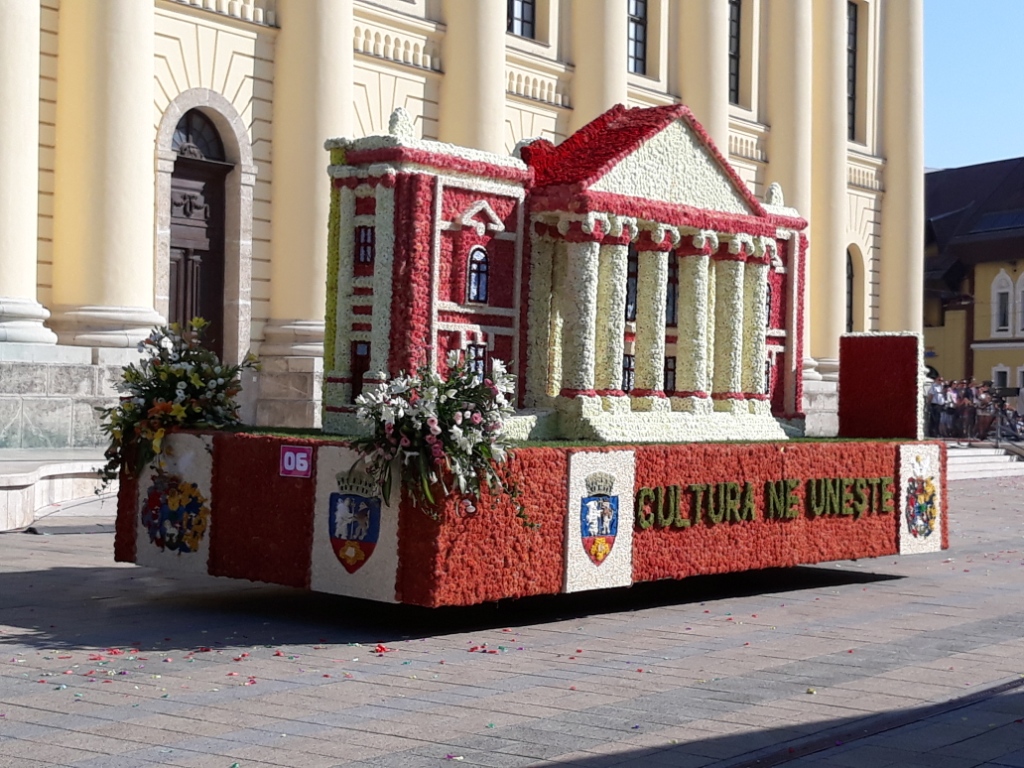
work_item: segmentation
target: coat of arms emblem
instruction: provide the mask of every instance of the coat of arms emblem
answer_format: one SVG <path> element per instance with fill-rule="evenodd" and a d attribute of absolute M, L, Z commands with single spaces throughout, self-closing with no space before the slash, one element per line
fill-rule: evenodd
<path fill-rule="evenodd" d="M 591 561 L 600 566 L 611 552 L 617 535 L 619 500 L 618 495 L 613 495 L 615 479 L 614 475 L 606 472 L 594 472 L 586 477 L 584 483 L 588 495 L 582 498 L 580 520 L 582 545 Z"/>
<path fill-rule="evenodd" d="M 381 506 L 378 486 L 370 476 L 363 472 L 345 473 L 337 474 L 338 492 L 330 494 L 329 505 L 329 532 L 333 551 L 344 568 L 350 575 L 362 567 L 372 554 L 379 539 Z"/>
<path fill-rule="evenodd" d="M 934 476 L 925 476 L 922 458 L 918 455 L 912 463 L 912 472 L 907 485 L 907 493 L 905 501 L 905 515 L 909 533 L 915 538 L 928 538 L 934 531 L 936 526 L 937 512 L 935 494 Z"/>

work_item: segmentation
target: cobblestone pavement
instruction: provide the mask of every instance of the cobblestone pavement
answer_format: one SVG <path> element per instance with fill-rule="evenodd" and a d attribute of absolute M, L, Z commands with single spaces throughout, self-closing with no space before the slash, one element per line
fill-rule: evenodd
<path fill-rule="evenodd" d="M 72 505 L 36 524 L 39 534 L 0 534 L 0 767 L 287 766 L 505 766 L 834 766 L 1024 766 L 1024 479 L 952 482 L 952 549 L 941 554 L 872 560 L 645 585 L 622 590 L 436 611 L 387 606 L 242 582 L 189 580 L 112 562 L 112 502 Z"/>

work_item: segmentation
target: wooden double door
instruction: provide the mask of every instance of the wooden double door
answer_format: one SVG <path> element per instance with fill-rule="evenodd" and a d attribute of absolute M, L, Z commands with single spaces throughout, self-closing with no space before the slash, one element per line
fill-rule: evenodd
<path fill-rule="evenodd" d="M 179 156 L 175 163 L 171 186 L 170 263 L 169 286 L 169 322 L 185 325 L 191 318 L 202 317 L 210 323 L 204 338 L 204 344 L 223 357 L 224 323 L 225 179 L 232 166 L 226 163 Z"/>

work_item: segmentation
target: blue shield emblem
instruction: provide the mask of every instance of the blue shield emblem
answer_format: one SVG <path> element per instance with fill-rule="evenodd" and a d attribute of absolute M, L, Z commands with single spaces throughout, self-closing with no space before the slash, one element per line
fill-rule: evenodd
<path fill-rule="evenodd" d="M 619 502 L 618 496 L 603 494 L 593 494 L 581 499 L 580 526 L 581 539 L 584 549 L 591 561 L 600 566 L 612 550 L 617 533 Z"/>
<path fill-rule="evenodd" d="M 332 547 L 342 566 L 351 574 L 358 570 L 371 556 L 379 539 L 380 529 L 381 501 L 379 497 L 368 497 L 351 493 L 332 493 L 330 497 L 329 522 L 329 530 Z"/>

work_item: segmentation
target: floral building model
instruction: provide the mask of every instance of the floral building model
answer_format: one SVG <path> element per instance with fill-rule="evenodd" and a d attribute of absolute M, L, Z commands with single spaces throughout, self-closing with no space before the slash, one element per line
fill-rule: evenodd
<path fill-rule="evenodd" d="M 935 552 L 948 546 L 944 445 L 921 441 L 921 337 L 916 334 L 847 334 L 840 342 L 840 441 L 802 442 L 787 439 L 800 432 L 805 222 L 774 187 L 762 204 L 746 188 L 684 105 L 641 109 L 613 108 L 559 144 L 524 142 L 512 158 L 414 138 L 408 118 L 398 110 L 386 136 L 329 141 L 332 209 L 329 238 L 323 436 L 304 436 L 197 430 L 168 433 L 156 461 L 136 474 L 122 470 L 115 551 L 117 559 L 175 571 L 243 578 L 386 602 L 439 606 L 626 586 L 645 581 L 855 558 Z"/>
<path fill-rule="evenodd" d="M 628 441 L 766 440 L 786 437 L 776 418 L 799 417 L 801 342 L 800 327 L 805 221 L 781 204 L 781 193 L 774 187 L 765 206 L 753 197 L 684 105 L 640 109 L 613 108 L 556 147 L 543 139 L 522 144 L 519 159 L 415 139 L 401 109 L 392 116 L 391 135 L 331 141 L 334 215 L 329 264 L 324 430 L 353 435 L 355 398 L 364 388 L 425 364 L 443 372 L 448 350 L 461 350 L 486 373 L 492 359 L 504 360 L 518 377 L 521 414 L 509 427 L 518 436 Z"/>

